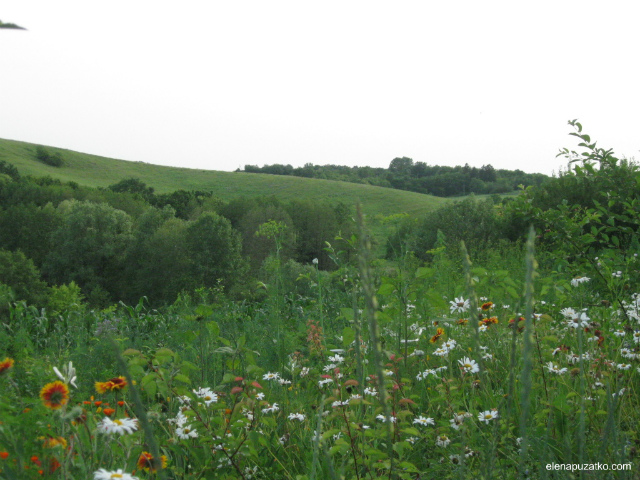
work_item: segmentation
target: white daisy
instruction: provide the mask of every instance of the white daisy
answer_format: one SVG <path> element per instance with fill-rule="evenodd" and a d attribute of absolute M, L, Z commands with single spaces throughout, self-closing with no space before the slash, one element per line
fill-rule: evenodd
<path fill-rule="evenodd" d="M 435 422 L 433 418 L 428 417 L 426 418 L 422 416 L 417 417 L 419 418 L 414 419 L 413 424 L 418 424 L 423 426 L 430 425 L 435 425 Z"/>
<path fill-rule="evenodd" d="M 208 406 L 212 403 L 216 403 L 218 400 L 217 394 L 213 392 L 210 388 L 201 388 L 192 390 L 196 396 L 204 401 L 205 405 Z"/>
<path fill-rule="evenodd" d="M 301 422 L 305 420 L 305 415 L 301 413 L 291 413 L 288 417 L 289 420 L 297 420 Z"/>
<path fill-rule="evenodd" d="M 175 432 L 179 439 L 186 440 L 190 438 L 197 438 L 198 436 L 198 432 L 189 425 L 183 426 L 185 425 L 178 427 Z"/>
<path fill-rule="evenodd" d="M 496 409 L 491 409 L 493 410 L 488 410 L 480 413 L 478 414 L 478 418 L 481 422 L 485 422 L 487 424 L 492 420 L 498 418 L 498 410 Z"/>
<path fill-rule="evenodd" d="M 480 370 L 478 365 L 475 361 L 468 358 L 469 357 L 465 357 L 457 362 L 460 364 L 460 368 L 466 373 L 476 373 Z"/>
<path fill-rule="evenodd" d="M 123 470 L 119 469 L 115 471 L 108 471 L 105 469 L 100 469 L 94 472 L 94 480 L 110 480 L 114 479 L 123 480 L 138 480 L 138 477 L 135 477 L 128 473 L 123 472 Z"/>
<path fill-rule="evenodd" d="M 132 434 L 138 427 L 136 419 L 126 418 L 112 420 L 108 417 L 105 417 L 97 426 L 99 432 L 107 434 L 117 434 L 124 435 L 125 433 Z"/>
<path fill-rule="evenodd" d="M 468 310 L 470 306 L 470 303 L 468 299 L 466 300 L 462 297 L 457 297 L 454 301 L 450 301 L 450 313 L 462 313 Z"/>

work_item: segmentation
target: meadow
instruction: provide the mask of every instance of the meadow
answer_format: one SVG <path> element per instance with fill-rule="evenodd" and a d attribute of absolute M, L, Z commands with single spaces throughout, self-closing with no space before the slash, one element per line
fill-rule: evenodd
<path fill-rule="evenodd" d="M 592 144 L 579 123 L 573 123 L 585 154 L 573 170 L 544 188 L 528 189 L 509 202 L 479 205 L 476 217 L 468 217 L 475 203 L 449 208 L 417 230 L 412 219 L 394 229 L 396 246 L 384 259 L 372 247 L 365 213 L 357 209 L 352 236 L 324 246 L 333 267 L 324 269 L 315 259 L 294 264 L 286 256 L 277 222 L 266 222 L 259 231 L 272 234 L 271 252 L 255 275 L 261 296 L 245 297 L 219 283 L 181 291 L 172 302 L 159 306 L 142 297 L 136 305 L 117 301 L 105 308 L 89 304 L 69 285 L 43 308 L 14 297 L 3 302 L 0 348 L 0 479 L 58 478 L 273 479 L 425 479 L 429 478 L 564 479 L 638 478 L 638 381 L 640 377 L 640 314 L 637 167 Z M 498 235 L 474 227 L 488 214 L 496 217 L 482 226 Z M 434 244 L 417 237 L 437 229 Z M 454 240 L 455 231 L 463 231 L 463 241 Z"/>

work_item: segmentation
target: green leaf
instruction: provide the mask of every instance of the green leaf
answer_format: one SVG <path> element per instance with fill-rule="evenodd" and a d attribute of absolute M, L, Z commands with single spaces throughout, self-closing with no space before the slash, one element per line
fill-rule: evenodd
<path fill-rule="evenodd" d="M 377 294 L 380 295 L 388 295 L 392 294 L 395 290 L 395 286 L 393 284 L 387 283 L 383 283 L 378 290 Z"/>
<path fill-rule="evenodd" d="M 209 321 L 211 322 L 207 322 L 206 326 L 208 330 L 210 335 L 215 338 L 219 337 L 220 330 L 218 324 L 214 321 Z"/>
<path fill-rule="evenodd" d="M 353 343 L 355 339 L 355 331 L 350 327 L 345 327 L 342 332 L 343 342 L 343 346 L 347 347 Z"/>
<path fill-rule="evenodd" d="M 179 373 L 174 376 L 174 380 L 184 383 L 188 384 L 192 384 L 191 383 L 190 379 L 186 375 Z"/>
<path fill-rule="evenodd" d="M 420 278 L 431 277 L 435 275 L 435 271 L 433 268 L 421 267 L 416 270 L 415 278 Z"/>

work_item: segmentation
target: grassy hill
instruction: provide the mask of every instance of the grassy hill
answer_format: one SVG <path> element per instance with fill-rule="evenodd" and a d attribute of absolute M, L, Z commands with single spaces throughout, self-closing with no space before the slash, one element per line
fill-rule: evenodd
<path fill-rule="evenodd" d="M 209 191 L 226 201 L 239 197 L 274 196 L 282 200 L 305 199 L 321 203 L 333 203 L 341 202 L 352 205 L 360 201 L 367 215 L 405 213 L 418 216 L 452 200 L 417 193 L 372 186 L 325 180 L 263 174 L 250 174 L 161 166 L 138 162 L 119 160 L 52 147 L 46 147 L 50 153 L 59 152 L 64 159 L 63 167 L 52 167 L 35 159 L 36 144 L 10 140 L 0 139 L 0 160 L 5 160 L 17 167 L 21 175 L 48 176 L 65 181 L 74 181 L 81 185 L 96 187 L 106 187 L 123 179 L 133 177 L 138 178 L 155 189 L 157 193 L 171 192 L 180 189 Z"/>

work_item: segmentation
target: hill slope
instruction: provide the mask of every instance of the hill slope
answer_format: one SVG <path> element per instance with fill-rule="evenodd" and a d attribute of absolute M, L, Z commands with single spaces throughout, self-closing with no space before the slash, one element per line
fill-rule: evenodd
<path fill-rule="evenodd" d="M 350 205 L 361 202 L 367 215 L 407 213 L 413 216 L 422 214 L 450 201 L 446 199 L 417 193 L 359 184 L 309 178 L 227 172 L 160 166 L 151 164 L 113 159 L 51 147 L 46 147 L 50 153 L 59 152 L 64 159 L 64 165 L 58 168 L 43 164 L 35 159 L 36 144 L 11 140 L 0 139 L 0 160 L 5 160 L 17 167 L 21 175 L 48 176 L 65 181 L 74 181 L 81 185 L 96 187 L 106 187 L 123 179 L 133 177 L 138 178 L 155 189 L 157 193 L 171 192 L 180 189 L 209 191 L 226 201 L 239 197 L 274 196 L 284 201 L 300 199 L 333 204 L 340 202 Z"/>

